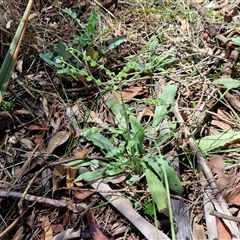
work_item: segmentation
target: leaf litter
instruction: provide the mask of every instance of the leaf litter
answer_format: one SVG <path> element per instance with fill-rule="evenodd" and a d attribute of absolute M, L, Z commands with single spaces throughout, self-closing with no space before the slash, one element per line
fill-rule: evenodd
<path fill-rule="evenodd" d="M 13 77 L 14 83 L 10 84 L 0 111 L 1 122 L 0 127 L 1 144 L 0 165 L 1 186 L 0 239 L 174 239 L 174 234 L 170 229 L 172 214 L 174 221 L 177 239 L 196 239 L 196 231 L 201 232 L 202 239 L 209 239 L 213 236 L 219 239 L 238 239 L 239 233 L 239 183 L 238 169 L 239 157 L 239 68 L 238 64 L 239 48 L 239 30 L 236 26 L 239 16 L 239 1 L 217 3 L 213 2 L 195 1 L 153 3 L 148 1 L 83 1 L 79 3 L 64 1 L 36 1 L 20 50 L 20 57 Z M 5 56 L 27 1 L 17 2 L 13 0 L 8 3 L 0 1 L 0 16 L 2 40 L 1 56 Z M 65 68 L 70 62 L 75 67 L 69 70 Z M 171 192 L 171 201 L 167 201 L 169 188 Z M 216 222 L 215 228 L 207 223 Z M 202 205 L 203 200 L 211 211 Z M 199 148 L 204 155 L 198 155 Z M 204 178 L 198 175 L 202 170 Z M 216 201 L 222 198 L 221 205 Z"/>

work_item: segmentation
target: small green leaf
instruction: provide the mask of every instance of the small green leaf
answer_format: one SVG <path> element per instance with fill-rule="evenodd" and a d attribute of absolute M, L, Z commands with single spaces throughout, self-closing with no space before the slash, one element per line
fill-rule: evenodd
<path fill-rule="evenodd" d="M 158 211 L 160 211 L 167 207 L 165 202 L 167 198 L 167 193 L 162 183 L 157 177 L 150 169 L 146 168 L 145 170 L 148 187 L 151 194 L 155 203 L 156 203 Z"/>
<path fill-rule="evenodd" d="M 135 116 L 132 115 L 132 113 L 129 117 L 129 120 L 131 125 L 131 129 L 134 134 L 133 138 L 135 141 L 135 145 L 137 148 L 139 154 L 142 154 L 144 152 L 143 147 L 143 143 L 145 135 L 144 130 L 142 126 Z"/>
<path fill-rule="evenodd" d="M 230 78 L 219 78 L 221 79 L 214 80 L 213 83 L 219 84 L 225 86 L 226 88 L 230 90 L 236 88 L 238 88 L 240 85 L 240 80 L 238 80 Z"/>
<path fill-rule="evenodd" d="M 99 54 L 98 52 L 94 50 L 94 48 L 89 46 L 87 49 L 86 54 L 88 56 L 93 60 L 96 60 L 98 58 Z"/>
<path fill-rule="evenodd" d="M 99 20 L 99 15 L 98 11 L 96 7 L 95 6 L 92 10 L 90 15 L 88 19 L 87 28 L 87 34 L 90 36 L 95 33 L 96 29 L 96 25 L 98 24 Z"/>
<path fill-rule="evenodd" d="M 112 155 L 116 152 L 116 148 L 115 147 L 110 141 L 110 140 L 105 137 L 97 130 L 93 128 L 87 128 L 89 129 L 85 129 L 82 131 L 82 135 L 89 141 L 90 141 L 95 145 L 102 149 L 102 150 L 106 150 Z"/>
<path fill-rule="evenodd" d="M 144 212 L 149 215 L 152 216 L 154 215 L 154 208 L 153 203 L 148 201 L 149 202 L 144 203 L 144 208 L 145 206 Z"/>
<path fill-rule="evenodd" d="M 108 41 L 109 48 L 112 49 L 116 48 L 118 46 L 123 42 L 126 40 L 126 35 L 121 35 L 123 36 L 119 36 L 112 39 Z"/>
<path fill-rule="evenodd" d="M 168 105 L 173 103 L 174 102 L 174 98 L 177 90 L 177 86 L 176 85 L 168 84 L 163 90 L 159 97 L 159 102 L 161 103 L 157 105 L 155 109 L 154 116 L 152 124 L 152 128 L 151 133 L 153 133 L 155 132 L 157 127 L 161 121 L 165 118 L 168 112 L 167 109 Z"/>
<path fill-rule="evenodd" d="M 43 54 L 39 54 L 40 58 L 50 65 L 54 66 L 58 68 L 59 68 L 63 67 L 59 64 L 58 64 L 60 61 L 60 57 L 54 57 L 52 52 L 50 52 Z"/>

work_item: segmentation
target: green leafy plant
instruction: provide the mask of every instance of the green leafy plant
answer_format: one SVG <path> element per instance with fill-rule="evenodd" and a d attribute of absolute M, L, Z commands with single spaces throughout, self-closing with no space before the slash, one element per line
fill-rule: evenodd
<path fill-rule="evenodd" d="M 122 81 L 126 79 L 133 80 L 131 79 L 138 78 L 142 74 L 165 71 L 166 66 L 175 62 L 178 61 L 171 53 L 171 51 L 160 53 L 157 48 L 159 41 L 156 36 L 151 37 L 147 45 L 142 48 L 141 51 L 143 57 L 139 59 L 139 56 L 133 56 L 131 60 L 127 62 L 121 71 L 117 73 L 110 71 L 102 64 L 98 61 L 104 54 L 109 53 L 114 49 L 123 43 L 126 39 L 126 35 L 118 36 L 108 41 L 106 46 L 100 46 L 97 42 L 98 36 L 102 35 L 96 29 L 99 19 L 99 13 L 95 7 L 92 11 L 86 24 L 81 23 L 76 13 L 69 9 L 63 11 L 76 21 L 82 30 L 82 35 L 73 35 L 73 43 L 68 46 L 61 41 L 53 50 L 55 51 L 43 54 L 39 54 L 41 58 L 50 65 L 57 68 L 57 74 L 62 74 L 69 75 L 77 80 L 79 76 L 84 76 L 89 81 L 93 81 L 100 85 L 105 85 L 98 79 L 94 78 L 89 68 L 97 68 L 104 72 L 112 82 L 112 86 L 115 86 L 114 81 Z M 130 72 L 135 72 L 130 79 L 129 79 L 128 74 Z"/>
<path fill-rule="evenodd" d="M 112 132 L 112 138 L 106 138 L 103 133 L 105 129 L 95 127 L 83 129 L 82 134 L 87 140 L 91 142 L 101 150 L 107 161 L 108 162 L 98 161 L 96 166 L 96 170 L 92 172 L 85 172 L 81 174 L 76 178 L 76 182 L 81 180 L 92 181 L 108 175 L 115 175 L 127 171 L 132 173 L 128 183 L 132 183 L 139 180 L 143 176 L 145 175 L 150 192 L 159 211 L 166 207 L 166 197 L 167 199 L 166 182 L 169 189 L 177 193 L 181 193 L 182 189 L 182 185 L 168 159 L 162 155 L 158 149 L 158 144 L 153 144 L 153 149 L 149 150 L 144 147 L 145 136 L 153 129 L 156 129 L 156 125 L 160 123 L 167 115 L 166 111 L 173 101 L 177 86 L 168 84 L 164 89 L 158 99 L 159 103 L 156 108 L 157 109 L 157 113 L 163 113 L 162 115 L 156 114 L 153 120 L 152 128 L 147 131 L 137 119 L 130 108 L 126 108 L 124 104 L 119 103 L 115 98 L 109 98 L 107 104 L 113 114 L 116 127 L 108 128 L 106 130 Z M 81 166 L 86 163 L 80 160 L 70 163 L 70 165 Z M 160 108 L 160 102 L 164 110 L 159 111 L 157 108 Z M 152 154 L 152 150 L 156 150 L 156 155 Z M 168 97 L 163 101 L 166 93 Z M 159 135 L 159 140 L 162 138 Z"/>
<path fill-rule="evenodd" d="M 138 121 L 131 107 L 123 104 L 121 100 L 117 100 L 113 97 L 108 99 L 107 105 L 114 117 L 115 126 L 106 128 L 95 128 L 97 127 L 86 128 L 82 130 L 82 135 L 100 150 L 105 157 L 107 161 L 95 161 L 87 162 L 82 160 L 74 161 L 69 165 L 82 166 L 92 166 L 95 170 L 81 173 L 75 181 L 92 181 L 107 176 L 117 175 L 126 171 L 131 173 L 127 183 L 132 184 L 145 176 L 149 190 L 158 210 L 161 210 L 166 207 L 166 198 L 170 196 L 166 188 L 178 193 L 182 191 L 181 181 L 177 177 L 171 164 L 167 158 L 162 155 L 159 148 L 171 138 L 174 137 L 174 129 L 176 125 L 174 122 L 169 122 L 168 131 L 155 136 L 160 124 L 168 117 L 169 109 L 174 100 L 177 89 L 177 85 L 168 84 L 157 98 L 152 101 L 156 104 L 154 116 L 150 128 L 145 128 L 146 126 Z M 74 37 L 73 43 L 70 47 L 61 42 L 52 52 L 40 55 L 47 63 L 57 68 L 59 74 L 65 74 L 73 76 L 75 79 L 79 75 L 85 76 L 89 81 L 93 80 L 100 86 L 105 84 L 94 78 L 87 67 L 97 68 L 104 72 L 112 82 L 112 86 L 106 85 L 105 90 L 108 88 L 112 91 L 121 90 L 122 86 L 129 76 L 128 73 L 132 73 L 130 79 L 138 78 L 142 74 L 157 72 L 164 72 L 168 65 L 178 60 L 172 56 L 171 51 L 164 53 L 159 53 L 158 47 L 159 39 L 155 36 L 151 37 L 148 43 L 141 49 L 142 57 L 138 55 L 132 57 L 118 73 L 108 70 L 105 66 L 98 62 L 100 55 L 112 50 L 124 42 L 127 36 L 120 36 L 109 41 L 108 46 L 102 47 L 98 47 L 98 53 L 94 48 L 96 44 L 97 34 L 96 28 L 99 17 L 97 10 L 93 9 L 86 24 L 82 24 L 75 13 L 68 9 L 63 11 L 76 21 L 82 29 L 82 34 Z M 146 136 L 154 136 L 155 140 L 150 143 L 151 147 L 147 148 L 143 145 L 145 145 Z M 110 132 L 110 138 L 105 137 L 104 131 Z M 115 81 L 121 82 L 116 87 Z"/>

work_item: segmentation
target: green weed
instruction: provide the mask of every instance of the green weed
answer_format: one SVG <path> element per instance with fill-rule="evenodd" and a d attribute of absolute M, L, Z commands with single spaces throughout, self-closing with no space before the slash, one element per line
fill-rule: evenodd
<path fill-rule="evenodd" d="M 108 98 L 107 105 L 114 118 L 115 127 L 98 128 L 94 127 L 86 128 L 82 130 L 82 135 L 102 152 L 106 159 L 106 161 L 95 160 L 91 161 L 77 160 L 68 165 L 75 166 L 95 166 L 96 170 L 91 172 L 85 172 L 79 175 L 75 181 L 79 181 L 84 180 L 89 182 L 107 176 L 111 176 L 126 172 L 131 172 L 130 177 L 127 182 L 132 184 L 145 176 L 149 190 L 158 210 L 163 210 L 166 206 L 166 199 L 170 198 L 169 193 L 169 189 L 177 193 L 181 193 L 182 189 L 182 185 L 168 159 L 161 154 L 160 150 L 161 146 L 173 137 L 176 123 L 169 121 L 169 132 L 160 134 L 156 136 L 158 129 L 163 120 L 167 118 L 177 90 L 177 86 L 172 84 L 168 84 L 157 98 L 152 100 L 156 105 L 153 119 L 148 128 L 138 121 L 131 107 L 121 103 L 121 95 L 119 101 L 114 98 Z M 168 65 L 169 65 L 179 60 L 172 55 L 171 51 L 163 53 L 158 52 L 158 45 L 159 41 L 157 36 L 152 36 L 147 44 L 141 49 L 140 54 L 133 56 L 122 68 L 118 73 L 116 73 L 106 68 L 99 60 L 101 56 L 115 48 L 125 41 L 126 36 L 120 36 L 109 41 L 107 48 L 98 47 L 95 41 L 97 33 L 96 27 L 98 22 L 99 16 L 97 10 L 93 9 L 87 24 L 82 24 L 75 13 L 70 10 L 63 11 L 77 21 L 83 32 L 80 36 L 74 36 L 74 40 L 71 46 L 61 43 L 55 47 L 53 52 L 39 55 L 41 58 L 49 64 L 57 68 L 57 73 L 60 74 L 70 75 L 76 79 L 78 75 L 85 76 L 88 81 L 93 81 L 100 86 L 112 91 L 121 90 L 123 85 L 130 79 L 134 79 L 142 75 L 156 72 L 159 73 L 166 71 Z M 100 69 L 107 75 L 111 84 L 105 84 L 99 79 L 93 77 L 87 66 Z M 151 147 L 145 147 L 146 136 L 155 136 L 155 140 L 150 143 Z M 111 138 L 105 137 L 104 132 L 106 131 L 111 132 Z M 114 84 L 117 80 L 119 84 Z M 148 205 L 149 211 L 152 211 Z"/>

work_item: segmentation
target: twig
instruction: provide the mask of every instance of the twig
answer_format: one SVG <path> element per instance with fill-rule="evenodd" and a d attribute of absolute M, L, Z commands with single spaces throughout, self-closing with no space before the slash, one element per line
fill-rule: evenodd
<path fill-rule="evenodd" d="M 5 230 L 0 233 L 0 240 L 3 240 L 7 238 L 4 238 L 5 236 L 6 235 L 13 229 L 20 219 L 20 216 L 14 220 Z"/>
<path fill-rule="evenodd" d="M 212 172 L 207 164 L 207 160 L 203 157 L 203 155 L 194 140 L 187 126 L 184 126 L 184 121 L 179 111 L 177 103 L 176 102 L 173 108 L 173 109 L 175 116 L 183 129 L 184 129 L 185 134 L 191 148 L 195 154 L 198 160 L 198 161 L 202 168 L 204 174 L 209 184 L 212 188 L 213 194 L 215 194 L 216 199 L 216 203 L 214 202 L 215 207 L 219 207 L 219 209 L 223 211 L 224 214 L 231 216 L 231 214 L 229 211 L 228 206 L 222 195 L 219 191 L 215 180 Z M 232 234 L 232 239 L 240 239 L 240 234 L 237 226 L 235 222 L 232 222 L 226 219 L 222 219 L 227 226 Z"/>
<path fill-rule="evenodd" d="M 53 199 L 45 197 L 40 197 L 28 194 L 25 195 L 24 200 L 30 201 L 33 202 L 43 203 L 48 205 L 52 207 L 66 207 L 67 205 L 67 204 L 58 200 Z M 12 191 L 0 190 L 0 198 L 22 198 L 23 194 L 19 192 L 15 191 Z"/>
<path fill-rule="evenodd" d="M 220 218 L 225 219 L 236 222 L 240 222 L 240 218 L 238 217 L 230 216 L 219 212 L 214 210 L 213 210 L 209 212 L 209 214 Z"/>

